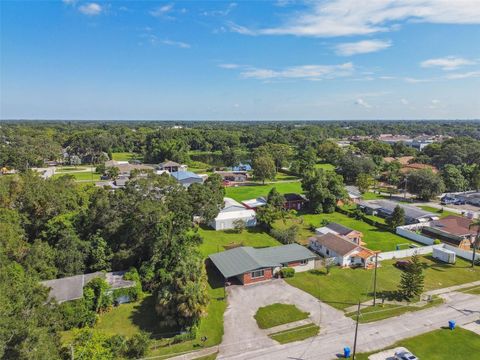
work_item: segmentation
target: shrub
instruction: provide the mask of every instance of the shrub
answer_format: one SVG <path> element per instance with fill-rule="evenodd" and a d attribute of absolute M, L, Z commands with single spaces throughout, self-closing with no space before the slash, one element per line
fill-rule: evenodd
<path fill-rule="evenodd" d="M 442 243 L 441 242 L 439 239 L 435 239 L 433 243 L 433 244 L 437 245 Z"/>
<path fill-rule="evenodd" d="M 276 239 L 283 244 L 290 244 L 295 242 L 297 237 L 298 229 L 298 225 L 293 225 L 288 228 L 283 230 L 281 229 L 272 229 L 270 233 Z"/>
<path fill-rule="evenodd" d="M 236 219 L 233 223 L 234 229 L 237 233 L 241 233 L 245 230 L 246 226 L 246 224 L 244 220 L 240 219 Z"/>
<path fill-rule="evenodd" d="M 295 269 L 290 267 L 285 267 L 281 269 L 280 272 L 282 278 L 289 278 L 294 277 L 295 273 Z"/>
<path fill-rule="evenodd" d="M 150 338 L 145 332 L 141 332 L 134 335 L 129 339 L 127 340 L 126 347 L 127 348 L 126 355 L 131 358 L 136 358 L 143 357 L 147 352 L 150 345 Z"/>

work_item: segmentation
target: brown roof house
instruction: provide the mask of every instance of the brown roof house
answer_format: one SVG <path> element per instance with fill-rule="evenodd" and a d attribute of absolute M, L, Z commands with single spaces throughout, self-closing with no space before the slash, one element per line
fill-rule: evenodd
<path fill-rule="evenodd" d="M 477 231 L 477 227 L 469 228 L 470 224 L 472 224 L 472 220 L 464 217 L 454 215 L 450 215 L 441 219 L 430 222 L 428 226 L 421 227 L 422 234 L 429 236 L 427 237 L 438 239 L 443 242 L 467 250 L 469 250 L 475 238 Z"/>
<path fill-rule="evenodd" d="M 374 267 L 375 252 L 361 246 L 343 237 L 330 233 L 309 238 L 309 248 L 326 258 L 333 258 L 336 264 L 342 267 L 357 267 L 370 268 Z"/>
<path fill-rule="evenodd" d="M 288 210 L 292 209 L 296 210 L 300 210 L 304 207 L 307 202 L 307 199 L 302 195 L 294 193 L 287 193 L 283 195 L 285 199 L 284 208 Z"/>
<path fill-rule="evenodd" d="M 187 165 L 183 165 L 173 161 L 168 161 L 168 160 L 164 162 L 163 162 L 158 165 L 158 170 L 162 170 L 167 171 L 171 173 L 173 172 L 177 172 L 186 171 L 187 169 Z"/>
<path fill-rule="evenodd" d="M 315 229 L 315 235 L 324 235 L 329 233 L 343 237 L 359 245 L 364 245 L 362 240 L 363 236 L 363 233 L 359 231 L 351 229 L 335 222 L 331 222 L 326 225 L 322 227 Z"/>

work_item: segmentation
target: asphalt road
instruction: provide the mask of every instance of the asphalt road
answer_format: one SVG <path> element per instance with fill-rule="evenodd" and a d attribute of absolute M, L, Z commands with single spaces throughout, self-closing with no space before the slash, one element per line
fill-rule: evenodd
<path fill-rule="evenodd" d="M 443 295 L 447 302 L 440 306 L 395 317 L 368 324 L 360 324 L 357 345 L 357 352 L 367 352 L 379 350 L 392 345 L 397 341 L 447 326 L 449 320 L 455 320 L 459 326 L 480 319 L 480 296 L 454 292 Z M 249 350 L 243 346 L 241 332 L 237 333 L 237 342 L 235 347 L 231 342 L 225 349 L 221 344 L 218 359 L 248 360 L 252 359 L 265 360 L 280 360 L 284 359 L 307 360 L 311 359 L 320 360 L 327 360 L 336 359 L 342 352 L 343 347 L 348 346 L 353 347 L 354 333 L 354 325 L 340 320 L 340 326 L 321 332 L 319 336 L 302 341 L 283 345 L 270 345 L 263 343 L 260 349 L 254 347 Z M 247 343 L 251 345 L 251 340 Z"/>

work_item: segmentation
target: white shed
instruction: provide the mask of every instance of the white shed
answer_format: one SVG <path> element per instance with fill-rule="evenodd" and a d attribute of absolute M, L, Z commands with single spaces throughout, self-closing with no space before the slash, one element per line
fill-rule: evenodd
<path fill-rule="evenodd" d="M 246 227 L 251 227 L 256 226 L 256 214 L 254 210 L 248 209 L 245 206 L 230 198 L 224 198 L 224 207 L 219 213 L 215 219 L 209 225 L 216 230 L 226 230 L 234 228 L 234 222 L 237 220 L 241 220 L 245 222 Z"/>
<path fill-rule="evenodd" d="M 456 261 L 456 256 L 455 252 L 452 251 L 447 249 L 441 248 L 433 248 L 433 254 L 432 254 L 434 258 L 446 263 L 454 264 Z"/>

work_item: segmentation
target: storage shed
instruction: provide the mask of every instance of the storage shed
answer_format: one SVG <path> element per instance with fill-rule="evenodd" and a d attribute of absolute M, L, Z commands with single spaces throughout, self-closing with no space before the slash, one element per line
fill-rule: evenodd
<path fill-rule="evenodd" d="M 434 258 L 446 263 L 453 264 L 456 262 L 456 255 L 453 251 L 442 248 L 433 248 L 433 256 Z"/>

